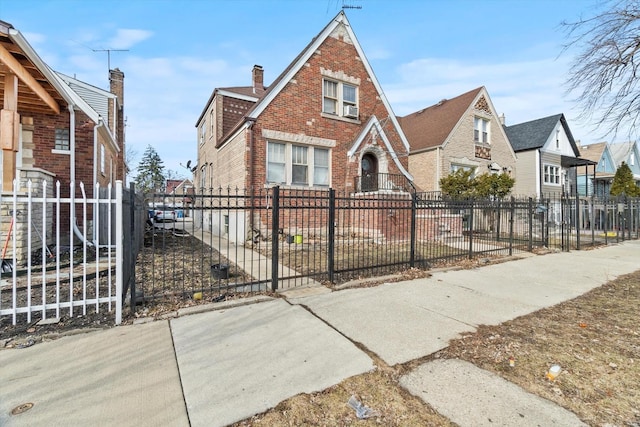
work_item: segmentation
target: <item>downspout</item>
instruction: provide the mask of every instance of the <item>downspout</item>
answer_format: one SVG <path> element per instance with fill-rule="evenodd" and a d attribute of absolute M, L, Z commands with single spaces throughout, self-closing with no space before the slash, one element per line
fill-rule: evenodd
<path fill-rule="evenodd" d="M 93 129 L 94 148 L 93 153 L 93 178 L 92 182 L 93 190 L 93 196 L 94 200 L 97 199 L 98 195 L 96 191 L 97 175 L 97 169 L 98 167 L 96 162 L 98 150 L 98 128 L 105 125 L 101 117 L 99 117 L 98 125 L 97 123 Z M 93 206 L 93 240 L 96 247 L 98 246 L 98 237 L 97 230 L 95 226 L 96 220 L 98 213 L 98 209 L 95 203 Z"/>
<path fill-rule="evenodd" d="M 68 109 L 70 113 L 70 133 L 69 131 L 70 139 L 70 179 L 73 184 L 74 182 L 74 190 L 71 195 L 71 208 L 70 212 L 73 213 L 73 229 L 74 233 L 81 241 L 89 246 L 94 246 L 94 244 L 87 241 L 77 226 L 75 212 L 75 183 L 76 179 L 75 174 L 75 111 L 72 104 L 68 104 Z"/>
<path fill-rule="evenodd" d="M 249 169 L 250 197 L 250 222 L 251 234 L 253 237 L 254 229 L 254 212 L 255 208 L 254 206 L 255 192 L 253 188 L 254 174 L 254 160 L 255 158 L 253 125 L 255 124 L 255 119 L 249 119 L 249 150 L 250 154 L 249 165 Z"/>

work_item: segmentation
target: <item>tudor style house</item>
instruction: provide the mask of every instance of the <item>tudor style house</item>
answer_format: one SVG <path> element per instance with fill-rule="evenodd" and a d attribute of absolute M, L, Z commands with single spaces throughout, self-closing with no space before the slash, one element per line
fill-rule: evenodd
<path fill-rule="evenodd" d="M 68 197 L 70 193 L 70 183 L 75 182 L 75 196 L 83 195 L 79 183 L 83 182 L 87 197 L 93 197 L 94 182 L 104 186 L 117 180 L 124 180 L 126 173 L 123 118 L 124 74 L 118 69 L 110 70 L 110 91 L 104 90 L 51 70 L 38 55 L 21 33 L 10 24 L 0 21 L 0 146 L 2 150 L 1 175 L 2 193 L 7 194 L 13 191 L 13 183 L 15 179 L 19 193 L 26 191 L 28 182 L 34 182 L 34 196 L 42 195 L 42 182 L 46 182 L 48 195 L 53 196 L 56 182 L 61 183 L 61 196 Z M 35 213 L 37 219 L 43 215 L 52 220 L 47 229 L 47 235 L 51 235 L 54 221 L 52 212 Z M 61 220 L 66 221 L 70 218 L 70 210 L 63 208 L 60 214 Z M 92 212 L 85 220 L 92 223 Z M 3 209 L 3 216 L 9 210 Z M 17 231 L 23 227 L 13 227 Z"/>
<path fill-rule="evenodd" d="M 515 174 L 516 164 L 516 156 L 508 140 L 496 111 L 485 87 L 480 87 L 451 99 L 444 99 L 436 104 L 399 118 L 400 124 L 410 143 L 409 170 L 413 177 L 415 186 L 422 191 L 440 191 L 440 179 L 460 169 L 473 170 L 474 174 L 491 173 L 502 173 Z"/>
<path fill-rule="evenodd" d="M 351 194 L 390 192 L 409 189 L 412 178 L 408 171 L 409 144 L 363 51 L 344 12 L 340 12 L 300 53 L 270 86 L 264 86 L 264 71 L 259 65 L 252 68 L 252 86 L 218 88 L 214 90 L 197 120 L 198 154 L 194 183 L 198 191 L 213 188 L 263 189 L 275 186 L 285 189 L 333 189 Z"/>

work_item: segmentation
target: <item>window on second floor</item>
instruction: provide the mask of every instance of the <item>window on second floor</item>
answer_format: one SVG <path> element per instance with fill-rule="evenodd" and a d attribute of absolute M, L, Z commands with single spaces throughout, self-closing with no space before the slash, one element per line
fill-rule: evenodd
<path fill-rule="evenodd" d="M 545 184 L 560 185 L 560 173 L 561 175 L 560 167 L 555 165 L 551 165 L 545 164 L 543 168 L 543 180 Z"/>
<path fill-rule="evenodd" d="M 479 117 L 474 117 L 474 141 L 481 143 L 490 143 L 489 136 L 489 121 L 483 118 Z"/>
<path fill-rule="evenodd" d="M 324 148 L 295 145 L 286 143 L 269 142 L 267 156 L 267 182 L 273 184 L 280 184 L 298 186 L 329 186 L 329 150 Z"/>
<path fill-rule="evenodd" d="M 325 79 L 323 79 L 323 103 L 322 112 L 338 116 L 358 119 L 358 99 L 357 86 L 351 85 L 346 83 Z"/>
<path fill-rule="evenodd" d="M 629 158 L 630 164 L 631 166 L 635 166 L 635 154 L 636 153 L 632 152 L 630 154 L 630 160 Z"/>
<path fill-rule="evenodd" d="M 55 142 L 54 149 L 58 150 L 69 151 L 70 149 L 70 138 L 69 129 L 64 129 L 56 128 L 55 131 Z"/>
<path fill-rule="evenodd" d="M 206 123 L 203 122 L 200 127 L 199 132 L 199 142 L 201 145 L 205 143 L 206 135 Z"/>

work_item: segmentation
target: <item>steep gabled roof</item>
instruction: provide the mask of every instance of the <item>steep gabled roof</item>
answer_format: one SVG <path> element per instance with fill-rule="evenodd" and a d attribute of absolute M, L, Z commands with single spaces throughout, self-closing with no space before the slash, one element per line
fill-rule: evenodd
<path fill-rule="evenodd" d="M 516 152 L 542 148 L 553 131 L 559 120 L 564 118 L 562 113 L 510 126 L 504 126 L 509 140 L 513 148 Z M 577 147 L 567 126 L 565 126 L 565 131 L 571 143 L 575 148 L 574 152 L 578 153 Z M 567 123 L 565 119 L 563 126 Z"/>
<path fill-rule="evenodd" d="M 417 151 L 442 145 L 446 140 L 469 107 L 483 88 L 479 87 L 449 100 L 443 100 L 434 105 L 418 111 L 407 116 L 399 117 L 399 121 L 403 131 L 407 137 L 411 142 L 411 152 Z"/>
<path fill-rule="evenodd" d="M 623 161 L 628 163 L 628 158 L 630 154 L 634 149 L 635 144 L 636 145 L 635 141 L 628 141 L 622 142 L 611 143 L 609 147 L 614 161 L 616 165 L 616 167 L 620 166 Z"/>
<path fill-rule="evenodd" d="M 369 78 L 377 91 L 381 101 L 389 113 L 389 117 L 397 130 L 403 144 L 408 152 L 410 148 L 408 141 L 404 134 L 382 89 L 361 47 L 344 12 L 340 11 L 310 43 L 305 48 L 281 74 L 276 79 L 269 87 L 267 91 L 247 114 L 246 120 L 255 120 L 278 95 L 331 34 L 338 26 L 343 25 L 346 32 L 358 54 L 367 73 Z"/>
<path fill-rule="evenodd" d="M 349 157 L 353 156 L 363 143 L 373 128 L 375 129 L 385 145 L 387 151 L 391 156 L 394 162 L 398 168 L 408 179 L 413 180 L 413 178 L 400 162 L 386 133 L 383 126 L 375 115 L 372 115 L 354 142 L 347 154 Z"/>

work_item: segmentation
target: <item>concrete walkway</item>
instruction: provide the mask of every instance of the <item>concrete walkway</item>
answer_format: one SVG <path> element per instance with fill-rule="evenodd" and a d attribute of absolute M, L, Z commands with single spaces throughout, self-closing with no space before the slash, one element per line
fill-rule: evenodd
<path fill-rule="evenodd" d="M 311 287 L 284 292 L 284 299 L 258 298 L 194 307 L 180 312 L 180 317 L 67 337 L 26 348 L 0 351 L 0 426 L 76 426 L 99 425 L 148 426 L 163 425 L 224 426 L 264 411 L 297 394 L 323 390 L 351 376 L 374 369 L 373 361 L 355 343 L 362 345 L 391 365 L 415 360 L 445 347 L 451 339 L 482 324 L 497 324 L 580 295 L 623 274 L 640 269 L 640 241 L 631 241 L 600 249 L 535 256 L 469 270 L 435 272 L 430 278 L 381 285 L 376 287 L 327 292 L 326 288 Z M 436 361 L 423 364 L 400 379 L 400 384 L 458 425 L 582 425 L 575 415 L 463 361 Z"/>

